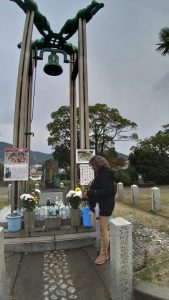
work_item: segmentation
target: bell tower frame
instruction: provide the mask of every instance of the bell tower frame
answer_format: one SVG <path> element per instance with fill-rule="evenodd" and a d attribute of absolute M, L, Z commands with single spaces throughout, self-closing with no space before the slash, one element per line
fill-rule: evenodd
<path fill-rule="evenodd" d="M 72 19 L 68 19 L 62 28 L 59 34 L 53 33 L 47 20 L 39 11 L 36 2 L 32 0 L 12 0 L 20 6 L 26 14 L 25 24 L 24 29 L 21 47 L 16 93 L 13 137 L 13 147 L 18 148 L 30 148 L 31 128 L 32 89 L 33 75 L 34 68 L 36 64 L 36 54 L 32 48 L 32 44 L 31 40 L 32 36 L 33 24 L 35 24 L 37 28 L 44 38 L 40 40 L 41 49 L 46 48 L 46 40 L 52 36 L 60 40 L 58 43 L 58 49 L 63 49 L 59 52 L 65 52 L 62 50 L 66 49 L 70 51 L 71 44 L 67 44 L 67 40 L 78 30 L 78 51 L 70 54 L 70 88 L 70 127 L 71 131 L 70 140 L 70 159 L 71 181 L 71 187 L 73 190 L 76 186 L 77 179 L 76 160 L 77 138 L 77 124 L 76 107 L 77 109 L 76 80 L 78 74 L 79 76 L 78 88 L 79 92 L 79 112 L 80 144 L 80 149 L 89 149 L 89 126 L 88 95 L 88 82 L 87 59 L 86 23 L 91 20 L 91 19 L 104 4 L 94 1 L 85 8 L 81 10 L 77 13 L 76 17 Z M 20 182 L 16 181 L 12 183 L 12 190 L 13 194 L 12 201 L 11 210 L 17 209 L 20 205 L 19 197 L 21 193 L 26 187 L 26 182 Z M 62 34 L 68 32 L 67 36 L 63 38 Z M 49 40 L 47 44 L 49 46 Z"/>

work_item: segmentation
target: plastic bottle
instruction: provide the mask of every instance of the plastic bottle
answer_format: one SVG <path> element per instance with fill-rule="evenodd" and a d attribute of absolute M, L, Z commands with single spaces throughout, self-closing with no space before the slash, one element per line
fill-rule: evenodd
<path fill-rule="evenodd" d="M 58 215 L 59 215 L 59 207 L 57 203 L 55 206 L 55 214 Z"/>
<path fill-rule="evenodd" d="M 40 208 L 37 206 L 36 205 L 34 212 L 36 221 L 37 220 L 41 219 L 40 218 Z"/>
<path fill-rule="evenodd" d="M 52 199 L 50 204 L 53 208 L 55 205 L 55 203 Z"/>
<path fill-rule="evenodd" d="M 46 201 L 46 205 L 49 206 L 50 206 L 51 203 L 50 198 L 47 198 Z"/>

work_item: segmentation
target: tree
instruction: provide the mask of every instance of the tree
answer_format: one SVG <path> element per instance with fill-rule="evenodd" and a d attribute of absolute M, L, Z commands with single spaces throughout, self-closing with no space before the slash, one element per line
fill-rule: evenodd
<path fill-rule="evenodd" d="M 137 127 L 136 123 L 124 118 L 120 115 L 118 110 L 114 108 L 110 108 L 105 104 L 100 104 L 98 103 L 94 106 L 89 106 L 89 129 L 90 143 L 91 147 L 95 148 L 95 152 L 100 155 L 103 155 L 103 152 L 114 146 L 116 141 L 127 141 L 137 139 L 138 137 L 136 133 L 129 135 L 129 132 Z"/>
<path fill-rule="evenodd" d="M 126 160 L 122 157 L 118 157 L 118 153 L 115 150 L 115 148 L 111 148 L 106 151 L 104 151 L 103 155 L 107 160 L 108 161 L 110 166 L 112 167 L 110 168 L 117 170 L 117 169 L 125 167 L 126 163 Z"/>
<path fill-rule="evenodd" d="M 54 151 L 53 155 L 55 159 L 58 159 L 58 164 L 60 168 L 64 168 L 69 174 L 70 158 L 70 108 L 66 106 L 62 106 L 56 111 L 51 113 L 51 118 L 52 116 L 53 121 L 47 124 L 47 127 L 50 133 L 50 137 L 48 139 L 48 145 L 51 145 Z"/>
<path fill-rule="evenodd" d="M 90 147 L 95 149 L 96 154 L 103 155 L 105 151 L 113 147 L 116 141 L 127 141 L 132 140 L 138 138 L 136 133 L 130 134 L 130 131 L 136 129 L 137 125 L 136 123 L 122 117 L 119 113 L 117 109 L 107 107 L 107 104 L 101 104 L 97 103 L 97 104 L 93 106 L 89 106 L 89 129 Z M 67 166 L 69 165 L 70 139 L 70 108 L 66 106 L 61 106 L 59 109 L 51 114 L 53 121 L 46 125 L 50 133 L 50 137 L 48 139 L 48 145 L 51 145 L 57 154 L 59 159 L 59 167 L 63 167 L 64 162 Z M 77 124 L 79 124 L 79 110 L 77 107 Z M 79 125 L 78 127 L 78 149 L 79 147 Z"/>
<path fill-rule="evenodd" d="M 154 136 L 152 136 L 148 139 L 140 140 L 137 146 L 132 148 L 132 152 L 129 156 L 130 167 L 132 168 L 132 172 L 136 177 L 138 173 L 143 175 L 144 180 L 149 181 L 154 181 L 159 184 L 169 183 L 169 124 L 162 126 L 163 130 L 158 131 Z"/>
<path fill-rule="evenodd" d="M 159 44 L 156 44 L 160 46 L 156 49 L 157 52 L 161 52 L 162 56 L 163 55 L 169 54 L 169 28 L 167 27 L 163 27 L 165 28 L 162 28 L 159 34 L 160 42 Z"/>

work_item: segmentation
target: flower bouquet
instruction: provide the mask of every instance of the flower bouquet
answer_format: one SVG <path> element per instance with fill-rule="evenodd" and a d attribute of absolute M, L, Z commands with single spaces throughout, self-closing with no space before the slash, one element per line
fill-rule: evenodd
<path fill-rule="evenodd" d="M 81 189 L 80 188 L 76 188 L 74 192 L 74 190 L 70 190 L 68 194 L 66 196 L 67 200 L 71 207 L 70 211 L 71 219 L 71 226 L 80 226 L 80 210 L 79 206 L 81 201 L 82 195 Z"/>
<path fill-rule="evenodd" d="M 69 204 L 70 204 L 71 208 L 76 209 L 79 207 L 82 197 L 82 192 L 80 188 L 76 188 L 75 190 L 70 190 L 66 196 L 67 199 Z"/>
<path fill-rule="evenodd" d="M 25 208 L 26 211 L 29 212 L 33 212 L 38 201 L 36 196 L 35 195 L 27 194 L 22 194 L 20 197 L 20 198 L 22 202 L 22 207 Z"/>
<path fill-rule="evenodd" d="M 33 196 L 36 203 L 37 204 L 39 204 L 40 197 L 41 191 L 38 189 L 33 189 L 31 193 L 32 197 Z"/>

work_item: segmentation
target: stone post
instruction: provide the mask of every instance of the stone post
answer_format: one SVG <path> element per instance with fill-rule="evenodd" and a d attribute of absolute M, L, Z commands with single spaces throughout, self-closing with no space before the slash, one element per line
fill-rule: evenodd
<path fill-rule="evenodd" d="M 110 292 L 113 300 L 132 300 L 132 224 L 124 219 L 120 217 L 110 220 L 110 266 L 111 288 Z"/>
<path fill-rule="evenodd" d="M 39 184 L 40 183 L 36 183 L 35 185 L 35 189 L 40 189 Z"/>
<path fill-rule="evenodd" d="M 12 184 L 8 184 L 8 203 L 12 204 L 11 203 L 12 199 Z"/>
<path fill-rule="evenodd" d="M 123 190 L 123 183 L 119 182 L 117 185 L 117 198 L 118 200 L 123 199 L 124 194 L 122 193 L 124 193 Z"/>
<path fill-rule="evenodd" d="M 138 186 L 136 185 L 132 185 L 131 188 L 131 202 L 133 205 L 137 203 L 139 193 Z"/>
<path fill-rule="evenodd" d="M 3 227 L 0 227 L 0 299 L 3 300 L 7 300 L 7 292 L 6 275 L 6 268 L 5 263 L 4 246 L 4 234 Z"/>
<path fill-rule="evenodd" d="M 161 210 L 160 209 L 160 205 L 161 207 L 160 202 L 160 189 L 156 187 L 152 188 L 151 187 L 151 191 L 152 205 L 152 210 L 157 211 Z"/>

